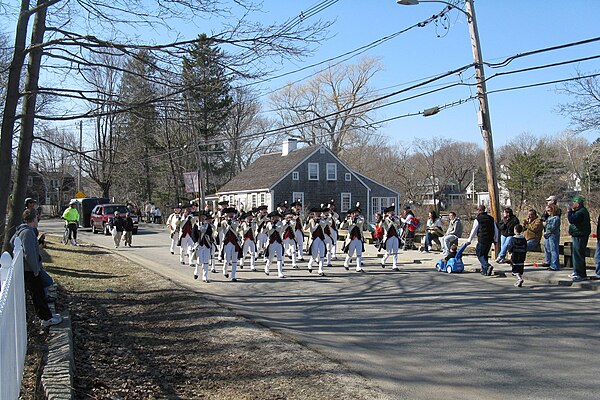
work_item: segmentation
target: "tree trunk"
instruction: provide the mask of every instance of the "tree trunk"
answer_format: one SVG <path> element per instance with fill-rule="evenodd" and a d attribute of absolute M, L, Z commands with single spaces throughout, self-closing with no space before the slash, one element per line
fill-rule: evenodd
<path fill-rule="evenodd" d="M 10 209 L 8 225 L 5 232 L 4 243 L 4 248 L 8 248 L 10 239 L 14 232 L 16 227 L 22 222 L 22 212 L 24 208 L 24 202 L 26 194 L 33 138 L 37 94 L 38 90 L 39 74 L 41 65 L 42 51 L 41 45 L 43 41 L 45 30 L 45 23 L 47 11 L 47 7 L 42 6 L 50 0 L 38 0 L 37 6 L 40 7 L 35 16 L 31 39 L 29 58 L 25 83 L 25 94 L 22 108 L 21 131 L 16 165 L 15 182 L 13 189 L 13 201 Z"/>
<path fill-rule="evenodd" d="M 26 12 L 29 10 L 30 0 L 22 0 L 19 17 L 17 23 L 13 56 L 9 69 L 6 98 L 3 113 L 0 143 L 0 176 L 5 178 L 0 180 L 0 243 L 3 243 L 3 239 L 5 231 L 5 224 L 9 195 L 11 191 L 12 149 L 12 142 L 14 134 L 14 127 L 16 112 L 19 100 L 19 88 L 22 68 L 24 63 L 28 21 L 30 15 Z"/>

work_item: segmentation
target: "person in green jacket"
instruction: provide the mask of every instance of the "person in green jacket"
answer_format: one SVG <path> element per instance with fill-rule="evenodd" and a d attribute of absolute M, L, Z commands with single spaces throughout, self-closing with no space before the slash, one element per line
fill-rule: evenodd
<path fill-rule="evenodd" d="M 66 222 L 67 226 L 69 230 L 69 239 L 72 245 L 77 246 L 77 230 L 80 218 L 78 210 L 75 207 L 78 201 L 72 200 L 69 207 L 63 212 L 62 217 Z"/>
<path fill-rule="evenodd" d="M 572 256 L 573 272 L 570 276 L 573 281 L 579 281 L 587 279 L 585 255 L 590 234 L 591 234 L 591 222 L 589 212 L 584 206 L 584 198 L 581 196 L 577 196 L 572 199 L 572 203 L 568 208 L 569 233 L 572 238 Z"/>

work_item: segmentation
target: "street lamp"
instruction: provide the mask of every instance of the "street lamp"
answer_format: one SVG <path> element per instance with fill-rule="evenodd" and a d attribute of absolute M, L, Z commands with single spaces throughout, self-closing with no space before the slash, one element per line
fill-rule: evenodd
<path fill-rule="evenodd" d="M 476 75 L 477 89 L 477 94 L 480 106 L 478 112 L 478 120 L 481 132 L 484 142 L 484 148 L 488 189 L 490 200 L 490 211 L 493 218 L 498 222 L 499 220 L 499 198 L 496 175 L 491 124 L 484 71 L 478 31 L 474 7 L 473 0 L 465 0 L 465 10 L 458 8 L 453 4 L 442 0 L 396 0 L 397 4 L 404 5 L 418 5 L 419 3 L 432 2 L 445 4 L 460 11 L 466 15 L 469 28 Z"/>

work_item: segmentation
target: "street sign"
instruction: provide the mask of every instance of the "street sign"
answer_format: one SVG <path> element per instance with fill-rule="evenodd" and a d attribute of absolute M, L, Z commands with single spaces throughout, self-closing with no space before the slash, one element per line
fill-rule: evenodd
<path fill-rule="evenodd" d="M 75 198 L 79 199 L 84 198 L 86 197 L 85 193 L 81 191 L 80 191 L 75 194 Z"/>

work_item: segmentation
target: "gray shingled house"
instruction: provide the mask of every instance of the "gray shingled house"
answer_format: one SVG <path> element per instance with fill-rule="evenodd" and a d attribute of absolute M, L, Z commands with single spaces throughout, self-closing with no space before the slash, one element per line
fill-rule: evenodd
<path fill-rule="evenodd" d="M 392 204 L 399 204 L 399 193 L 360 174 L 348 167 L 325 146 L 319 145 L 297 148 L 297 140 L 287 139 L 283 144 L 282 152 L 266 154 L 261 156 L 247 168 L 222 187 L 216 194 L 219 200 L 229 200 L 230 204 L 245 210 L 261 205 L 267 205 L 271 211 L 281 202 L 286 201 L 290 202 L 300 200 L 306 209 L 335 199 L 336 211 L 342 216 L 359 201 L 367 221 L 373 221 L 375 213 Z"/>

